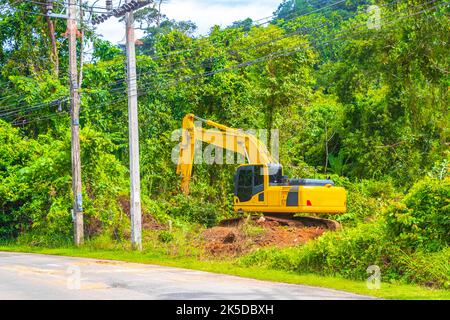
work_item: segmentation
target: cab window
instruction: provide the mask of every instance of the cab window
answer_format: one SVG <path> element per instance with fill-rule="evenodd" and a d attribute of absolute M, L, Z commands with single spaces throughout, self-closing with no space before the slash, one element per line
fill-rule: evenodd
<path fill-rule="evenodd" d="M 283 178 L 282 167 L 271 167 L 269 171 L 269 184 L 272 185 L 278 185 L 283 184 Z"/>
<path fill-rule="evenodd" d="M 252 196 L 253 184 L 253 168 L 251 167 L 247 167 L 245 168 L 241 168 L 238 172 L 238 176 L 236 190 L 236 195 L 239 199 L 240 202 L 246 202 L 250 200 L 251 200 Z"/>
<path fill-rule="evenodd" d="M 235 178 L 235 194 L 239 199 L 240 202 L 247 202 L 251 200 L 253 196 L 264 191 L 264 168 L 261 164 L 257 166 L 247 166 L 239 168 L 237 174 Z"/>
<path fill-rule="evenodd" d="M 251 170 L 245 169 L 247 170 L 241 170 L 239 177 L 238 185 L 242 187 L 250 187 L 252 186 L 252 182 L 253 174 Z"/>
<path fill-rule="evenodd" d="M 264 175 L 263 166 L 255 166 L 254 169 L 254 186 L 256 187 L 264 184 Z"/>

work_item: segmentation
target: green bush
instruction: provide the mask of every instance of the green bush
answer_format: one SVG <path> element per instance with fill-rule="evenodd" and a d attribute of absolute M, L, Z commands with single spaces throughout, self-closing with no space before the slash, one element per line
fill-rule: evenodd
<path fill-rule="evenodd" d="M 436 253 L 429 253 L 421 251 L 409 254 L 398 248 L 396 239 L 392 239 L 387 236 L 384 219 L 379 219 L 375 222 L 360 224 L 355 227 L 336 232 L 329 232 L 317 239 L 304 245 L 293 248 L 279 249 L 280 248 L 261 249 L 241 258 L 238 263 L 243 266 L 259 266 L 279 270 L 285 270 L 300 273 L 314 273 L 329 276 L 341 276 L 349 279 L 366 280 L 368 276 L 366 269 L 371 265 L 380 266 L 382 281 L 399 281 L 407 283 L 414 283 L 436 287 L 448 287 L 450 283 L 450 251 L 448 247 Z"/>
<path fill-rule="evenodd" d="M 367 222 L 377 218 L 384 210 L 388 206 L 390 199 L 397 196 L 397 192 L 395 189 L 391 180 L 376 181 L 372 180 L 361 180 L 357 182 L 351 182 L 348 178 L 332 175 L 331 178 L 337 185 L 345 188 L 347 192 L 347 212 L 343 214 L 330 216 L 331 219 L 334 219 L 348 226 L 354 226 L 361 222 Z M 325 176 L 320 177 L 325 178 Z"/>
<path fill-rule="evenodd" d="M 381 223 L 376 223 L 362 224 L 357 227 L 344 230 L 340 232 L 332 232 L 326 233 L 316 240 L 295 248 L 269 251 L 261 250 L 242 258 L 241 262 L 245 265 L 264 265 L 270 268 L 281 269 L 303 273 L 318 273 L 324 275 L 340 275 L 344 277 L 355 279 L 365 279 L 367 276 L 366 270 L 369 265 L 383 265 L 386 253 L 386 244 L 383 235 L 383 228 Z"/>
<path fill-rule="evenodd" d="M 438 251 L 450 244 L 450 177 L 440 180 L 427 177 L 414 185 L 402 201 L 393 204 L 389 209 L 387 213 L 387 225 L 389 234 L 398 239 L 398 243 L 402 248 L 413 250 L 417 248 L 432 252 Z"/>
<path fill-rule="evenodd" d="M 199 223 L 209 227 L 215 225 L 219 218 L 220 207 L 217 204 L 205 202 L 200 199 L 190 196 L 186 196 L 183 194 L 178 194 L 173 197 L 168 208 L 168 214 L 173 217 L 189 222 Z"/>
<path fill-rule="evenodd" d="M 173 234 L 171 232 L 163 230 L 158 235 L 158 239 L 163 243 L 167 243 L 171 242 L 174 238 Z"/>
<path fill-rule="evenodd" d="M 22 237 L 22 241 L 28 240 L 34 245 L 70 241 L 72 237 L 72 218 L 70 212 L 72 205 L 71 178 L 70 131 L 60 132 L 58 139 L 51 134 L 41 135 L 34 139 L 22 139 L 17 130 L 4 123 L 0 123 L 0 207 L 0 238 L 15 238 L 29 231 L 29 235 Z M 119 224 L 122 210 L 117 200 L 118 194 L 128 189 L 127 169 L 110 153 L 114 148 L 110 141 L 102 135 L 91 130 L 87 127 L 81 131 L 82 154 L 83 202 L 85 217 L 86 237 L 100 232 L 102 227 Z"/>
<path fill-rule="evenodd" d="M 396 255 L 392 257 L 392 262 L 395 266 L 396 272 L 401 275 L 401 278 L 406 282 L 418 283 L 428 286 L 450 289 L 450 248 L 448 247 L 440 251 L 432 253 L 429 253 L 421 251 L 411 254 L 409 254 L 399 250 Z"/>

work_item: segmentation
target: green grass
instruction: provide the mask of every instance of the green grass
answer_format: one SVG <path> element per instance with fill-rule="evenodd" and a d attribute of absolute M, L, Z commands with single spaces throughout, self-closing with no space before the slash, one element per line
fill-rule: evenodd
<path fill-rule="evenodd" d="M 450 300 L 450 291 L 434 289 L 412 285 L 382 283 L 380 289 L 376 290 L 367 289 L 365 282 L 349 280 L 335 277 L 327 277 L 310 274 L 299 274 L 283 271 L 275 270 L 259 267 L 250 267 L 246 268 L 237 266 L 232 260 L 226 260 L 222 261 L 214 260 L 199 260 L 193 257 L 171 257 L 156 251 L 152 251 L 136 252 L 128 250 L 104 250 L 100 249 L 68 247 L 64 248 L 47 248 L 12 245 L 0 245 L 0 251 L 23 252 L 69 256 L 122 261 L 138 263 L 155 264 L 164 266 L 177 267 L 232 275 L 269 281 L 275 281 L 294 284 L 300 284 L 330 288 L 349 292 L 381 298 L 390 299 L 441 299 Z"/>

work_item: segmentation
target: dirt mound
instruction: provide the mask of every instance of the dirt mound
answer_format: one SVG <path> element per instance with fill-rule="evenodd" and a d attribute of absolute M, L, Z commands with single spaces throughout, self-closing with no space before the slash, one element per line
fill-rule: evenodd
<path fill-rule="evenodd" d="M 232 243 L 238 240 L 240 236 L 240 235 L 237 231 L 232 228 L 224 227 L 214 227 L 206 230 L 203 234 L 205 240 L 210 241 L 219 241 L 223 243 Z"/>
<path fill-rule="evenodd" d="M 262 217 L 263 218 L 240 219 L 242 218 L 227 220 L 218 226 L 205 230 L 202 235 L 205 245 L 206 252 L 213 256 L 238 256 L 244 254 L 261 247 L 267 247 L 271 246 L 284 247 L 299 245 L 316 238 L 323 234 L 328 229 L 320 227 L 309 227 L 297 224 L 290 225 L 282 221 L 278 221 L 274 219 Z"/>
<path fill-rule="evenodd" d="M 145 230 L 163 230 L 166 228 L 158 222 L 145 208 L 142 208 L 142 228 Z M 121 207 L 126 214 L 129 219 L 130 217 L 130 202 L 128 197 L 124 196 L 119 196 L 118 201 Z"/>
<path fill-rule="evenodd" d="M 265 235 L 262 239 L 256 239 L 256 243 L 261 246 L 268 246 L 272 245 L 281 246 L 291 246 L 299 244 L 305 243 L 310 240 L 314 239 L 323 234 L 326 230 L 319 228 L 304 228 L 300 229 L 294 228 L 277 228 L 275 229 L 270 229 Z"/>

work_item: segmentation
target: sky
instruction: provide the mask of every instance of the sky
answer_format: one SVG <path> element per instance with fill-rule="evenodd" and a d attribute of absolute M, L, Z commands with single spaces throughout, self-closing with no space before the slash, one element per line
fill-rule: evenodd
<path fill-rule="evenodd" d="M 245 19 L 249 17 L 255 20 L 270 16 L 278 7 L 282 0 L 166 0 L 163 4 L 161 10 L 168 18 L 178 20 L 191 20 L 198 26 L 197 35 L 206 35 L 212 26 L 217 25 L 224 27 L 229 25 L 236 21 Z M 120 22 L 116 18 L 112 18 L 97 26 L 97 33 L 102 35 L 106 39 L 115 44 L 125 42 L 124 24 Z M 104 6 L 104 0 L 99 0 L 96 6 Z M 137 38 L 144 34 L 137 29 Z M 113 0 L 113 4 L 117 5 L 121 0 Z M 91 5 L 96 0 L 87 0 Z"/>

